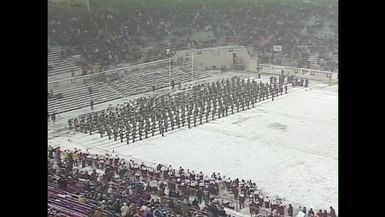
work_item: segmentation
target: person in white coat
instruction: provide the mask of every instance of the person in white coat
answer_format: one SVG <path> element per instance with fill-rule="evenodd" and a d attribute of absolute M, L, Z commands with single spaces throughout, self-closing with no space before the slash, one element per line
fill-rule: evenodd
<path fill-rule="evenodd" d="M 270 208 L 270 200 L 267 195 L 264 200 L 265 209 L 266 208 Z"/>
<path fill-rule="evenodd" d="M 111 195 L 113 190 L 111 184 L 108 189 L 107 193 Z"/>
<path fill-rule="evenodd" d="M 53 168 L 57 173 L 60 169 L 60 167 L 58 165 L 57 161 L 54 161 L 52 166 L 52 170 Z"/>
<path fill-rule="evenodd" d="M 169 190 L 168 186 L 166 186 L 164 192 L 166 196 L 170 196 L 169 195 L 170 190 Z"/>
<path fill-rule="evenodd" d="M 124 203 L 122 207 L 121 208 L 121 215 L 122 217 L 126 217 L 128 213 L 129 209 L 129 206 L 128 208 L 127 203 Z"/>
<path fill-rule="evenodd" d="M 305 217 L 305 213 L 300 210 L 299 210 L 296 216 L 297 217 Z"/>

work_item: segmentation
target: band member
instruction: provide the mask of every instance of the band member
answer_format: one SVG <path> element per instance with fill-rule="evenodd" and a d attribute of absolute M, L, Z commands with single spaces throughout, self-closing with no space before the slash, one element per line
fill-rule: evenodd
<path fill-rule="evenodd" d="M 73 120 L 71 117 L 68 121 L 69 129 L 70 131 L 72 128 Z"/>
<path fill-rule="evenodd" d="M 117 127 L 115 126 L 113 130 L 114 140 L 115 141 L 117 141 L 118 133 Z"/>
<path fill-rule="evenodd" d="M 118 133 L 120 140 L 120 142 L 123 142 L 123 132 L 119 127 Z"/>
<path fill-rule="evenodd" d="M 166 133 L 168 130 L 168 118 L 166 114 L 164 114 L 163 119 L 164 119 L 163 124 L 164 122 L 164 129 Z"/>
<path fill-rule="evenodd" d="M 102 138 L 104 133 L 104 127 L 100 122 L 98 125 L 98 131 L 100 135 L 100 138 Z"/>
<path fill-rule="evenodd" d="M 136 134 L 136 126 L 137 125 L 133 124 L 132 133 L 132 138 L 133 144 L 135 142 Z M 132 122 L 135 123 L 135 122 L 136 121 Z"/>
<path fill-rule="evenodd" d="M 164 126 L 162 123 L 160 126 L 160 133 L 162 136 L 163 138 L 164 136 Z"/>
<path fill-rule="evenodd" d="M 129 144 L 130 132 L 130 128 L 128 127 L 126 127 L 126 140 L 127 144 Z"/>
<path fill-rule="evenodd" d="M 146 123 L 145 130 L 145 137 L 148 138 L 148 134 L 150 133 L 151 124 L 149 119 L 148 118 Z"/>
<path fill-rule="evenodd" d="M 155 118 L 153 118 L 152 123 L 151 132 L 152 130 L 152 135 L 153 137 L 155 133 L 156 123 Z"/>
<path fill-rule="evenodd" d="M 187 122 L 188 128 L 191 128 L 190 121 L 190 115 L 191 117 L 190 111 L 187 115 Z"/>
<path fill-rule="evenodd" d="M 107 135 L 109 140 L 111 140 L 111 130 L 107 125 L 106 129 Z"/>

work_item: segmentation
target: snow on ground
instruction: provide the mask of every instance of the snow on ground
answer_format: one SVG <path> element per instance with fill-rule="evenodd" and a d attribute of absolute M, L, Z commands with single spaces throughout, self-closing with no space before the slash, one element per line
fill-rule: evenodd
<path fill-rule="evenodd" d="M 209 174 L 216 172 L 234 178 L 250 179 L 256 182 L 258 187 L 271 196 L 278 195 L 290 203 L 305 206 L 314 210 L 325 209 L 332 206 L 338 209 L 338 120 L 338 85 L 329 86 L 328 84 L 310 81 L 310 88 L 290 88 L 287 95 L 257 104 L 255 108 L 228 116 L 191 129 L 183 128 L 166 133 L 165 137 L 157 136 L 129 145 L 104 138 L 100 138 L 97 134 L 91 136 L 65 130 L 66 120 L 49 126 L 49 144 L 65 146 L 71 148 L 87 148 L 94 152 L 114 152 L 122 156 L 141 159 L 145 162 L 171 164 L 175 168 L 180 166 Z M 70 114 L 63 114 L 64 118 Z"/>

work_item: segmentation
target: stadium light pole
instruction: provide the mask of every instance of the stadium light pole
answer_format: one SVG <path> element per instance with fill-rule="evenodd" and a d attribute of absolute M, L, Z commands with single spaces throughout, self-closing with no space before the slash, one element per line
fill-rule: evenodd
<path fill-rule="evenodd" d="M 171 60 L 171 50 L 170 48 L 166 48 L 165 51 L 166 56 L 167 54 L 168 60 L 168 75 L 169 79 L 170 89 L 172 89 L 171 82 L 171 62 L 170 64 Z"/>
<path fill-rule="evenodd" d="M 194 71 L 193 66 L 193 53 L 194 53 L 192 50 L 192 60 L 191 64 L 192 76 L 192 84 L 194 79 L 193 76 Z"/>
<path fill-rule="evenodd" d="M 89 0 L 85 0 L 87 1 L 87 5 L 88 13 L 90 12 L 90 7 Z"/>
<path fill-rule="evenodd" d="M 170 89 L 172 89 L 171 82 L 170 84 L 171 80 L 170 81 L 171 77 L 171 67 L 170 62 L 171 58 L 169 58 L 168 61 L 168 70 L 169 74 L 168 72 L 169 76 L 168 75 L 169 79 Z"/>

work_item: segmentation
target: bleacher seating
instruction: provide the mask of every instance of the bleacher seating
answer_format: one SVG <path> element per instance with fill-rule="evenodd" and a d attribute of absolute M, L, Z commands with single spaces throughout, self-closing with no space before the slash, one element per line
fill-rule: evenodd
<path fill-rule="evenodd" d="M 308 60 L 310 64 L 310 68 L 313 69 L 320 69 L 318 62 L 317 64 L 318 60 L 318 53 L 313 53 L 309 55 Z"/>
<path fill-rule="evenodd" d="M 55 94 L 63 94 L 63 97 L 59 99 L 48 99 L 48 112 L 50 113 L 55 112 L 56 114 L 89 106 L 92 98 L 95 104 L 101 103 L 128 96 L 146 92 L 152 90 L 153 84 L 158 89 L 170 86 L 168 75 L 168 69 L 161 69 L 163 70 L 140 71 L 133 73 L 122 74 L 123 78 L 109 82 L 99 82 L 55 91 Z M 171 74 L 176 86 L 179 82 L 184 83 L 191 81 L 191 66 L 179 66 L 172 69 Z M 207 78 L 211 76 L 210 74 L 199 70 L 195 68 L 194 71 L 194 80 L 197 80 Z M 92 87 L 93 92 L 91 95 L 88 91 L 88 87 Z"/>
<path fill-rule="evenodd" d="M 48 63 L 50 70 L 48 70 L 48 74 L 51 75 L 66 73 L 70 73 L 72 70 L 76 72 L 81 71 L 80 67 L 76 65 L 72 62 L 65 59 L 64 58 L 62 54 L 63 50 L 61 47 L 55 45 L 51 42 L 49 42 L 48 45 Z"/>
<path fill-rule="evenodd" d="M 75 151 L 79 154 L 80 159 L 72 159 L 73 151 L 70 159 L 68 150 L 63 151 L 51 148 L 50 162 L 61 162 L 63 173 L 53 169 L 53 164 L 49 163 L 48 176 L 48 201 L 49 213 L 53 210 L 66 216 L 76 217 L 91 216 L 96 207 L 102 207 L 103 216 L 110 217 L 120 217 L 120 211 L 115 211 L 116 204 L 121 208 L 123 201 L 127 204 L 135 204 L 134 209 L 137 214 L 144 204 L 153 215 L 155 209 L 165 211 L 164 216 L 177 216 L 176 213 L 188 216 L 193 213 L 206 217 L 212 215 L 209 206 L 227 207 L 226 215 L 241 216 L 252 205 L 245 201 L 246 210 L 234 207 L 239 200 L 234 198 L 232 191 L 237 188 L 239 193 L 244 185 L 249 186 L 245 197 L 255 200 L 254 206 L 262 216 L 267 216 L 271 213 L 275 213 L 272 208 L 274 204 L 276 210 L 284 210 L 285 215 L 272 215 L 277 216 L 288 217 L 286 201 L 278 196 L 269 196 L 260 190 L 252 180 L 247 181 L 222 177 L 214 172 L 210 177 L 201 172 L 194 175 L 184 168 L 175 169 L 171 166 L 134 159 L 119 159 L 118 155 L 81 153 L 80 150 Z M 85 175 L 85 171 L 78 173 L 83 168 L 92 169 L 96 173 Z M 84 160 L 84 166 L 77 166 L 67 171 L 67 165 L 79 164 Z M 197 199 L 199 191 L 203 196 L 203 200 L 199 203 Z M 293 210 L 295 214 L 302 207 L 294 205 Z M 115 174 L 111 176 L 107 175 L 107 169 Z M 269 198 L 266 208 L 264 198 Z M 167 193 L 162 185 L 166 185 L 168 189 Z M 67 185 L 58 184 L 65 180 Z M 209 197 L 205 203 L 204 194 Z M 195 200 L 198 206 L 194 206 L 192 200 Z M 104 171 L 104 173 L 97 172 L 96 169 Z M 85 200 L 79 200 L 82 194 Z M 187 174 L 181 177 L 181 172 Z M 197 189 L 196 185 L 201 186 Z M 189 215 L 187 210 L 191 211 Z"/>
<path fill-rule="evenodd" d="M 61 93 L 63 94 L 63 98 L 57 99 L 48 100 L 48 113 L 56 112 L 54 113 L 60 113 L 89 106 L 92 98 L 95 104 L 104 102 L 116 99 L 122 97 L 119 93 L 110 87 L 103 83 L 99 82 L 100 83 L 95 83 L 81 86 L 64 89 L 56 92 L 56 94 Z M 92 87 L 94 93 L 90 94 L 88 91 L 88 87 Z"/>
<path fill-rule="evenodd" d="M 48 185 L 48 206 L 50 209 L 62 214 L 65 216 L 78 217 L 86 217 L 91 215 L 98 206 L 98 202 L 93 200 L 89 199 L 84 203 L 79 202 L 78 198 L 83 190 L 81 189 L 76 190 L 69 188 L 66 191 L 59 189 L 57 185 L 50 183 Z M 104 211 L 105 216 L 107 216 L 107 211 Z"/>

